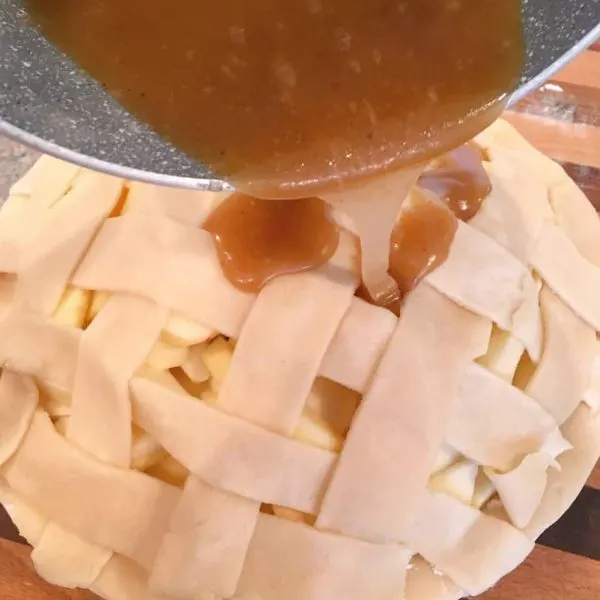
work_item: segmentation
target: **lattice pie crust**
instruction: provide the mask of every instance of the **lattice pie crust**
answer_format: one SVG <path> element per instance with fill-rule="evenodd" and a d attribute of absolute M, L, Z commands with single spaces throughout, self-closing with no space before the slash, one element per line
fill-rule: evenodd
<path fill-rule="evenodd" d="M 532 149 L 508 124 L 499 121 L 477 139 L 487 151 L 493 191 L 474 220 L 459 226 L 449 258 L 407 297 L 400 319 L 355 297 L 354 245 L 345 235 L 336 256 L 320 271 L 279 277 L 255 296 L 233 288 L 222 276 L 209 234 L 199 227 L 221 195 L 158 188 L 119 180 L 44 157 L 13 189 L 0 215 L 0 451 L 1 499 L 34 549 L 31 557 L 39 573 L 54 584 L 88 588 L 109 600 L 238 598 L 259 600 L 448 600 L 484 591 L 527 557 L 537 536 L 564 512 L 585 482 L 600 452 L 598 331 L 600 327 L 600 221 L 583 194 L 559 166 Z"/>

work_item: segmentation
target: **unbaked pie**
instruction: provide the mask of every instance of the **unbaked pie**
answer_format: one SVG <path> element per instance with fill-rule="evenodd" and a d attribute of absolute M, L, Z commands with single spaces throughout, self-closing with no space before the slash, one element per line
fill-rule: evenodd
<path fill-rule="evenodd" d="M 108 600 L 213 600 L 226 597 L 249 600 L 449 600 L 481 593 L 526 559 L 537 537 L 564 512 L 582 488 L 600 453 L 600 366 L 596 333 L 600 328 L 600 221 L 585 197 L 559 166 L 532 149 L 507 123 L 498 122 L 478 137 L 493 189 L 469 222 L 458 221 L 447 257 L 404 297 L 399 316 L 357 297 L 356 246 L 352 235 L 342 229 L 334 257 L 317 270 L 276 277 L 255 294 L 233 287 L 221 272 L 211 235 L 200 227 L 223 195 L 163 189 L 93 173 L 45 156 L 12 190 L 0 214 L 0 498 L 33 548 L 32 561 L 42 577 L 60 586 L 89 588 Z M 416 185 L 412 192 L 419 202 L 436 202 Z M 412 208 L 410 197 L 399 220 Z"/>

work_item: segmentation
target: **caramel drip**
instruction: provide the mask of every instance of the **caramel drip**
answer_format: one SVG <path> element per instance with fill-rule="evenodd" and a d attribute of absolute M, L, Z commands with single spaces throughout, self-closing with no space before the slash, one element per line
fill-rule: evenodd
<path fill-rule="evenodd" d="M 262 200 L 239 194 L 235 194 L 225 200 L 208 218 L 202 227 L 213 234 L 219 259 L 224 273 L 230 282 L 244 291 L 257 292 L 270 280 L 275 277 L 319 268 L 331 258 L 338 246 L 338 226 L 330 219 L 328 208 L 322 200 L 315 198 L 292 200 Z"/>
<path fill-rule="evenodd" d="M 404 210 L 393 233 L 390 252 L 390 273 L 397 282 L 402 295 L 406 295 L 429 273 L 445 262 L 448 256 L 457 228 L 457 220 L 453 213 L 445 207 L 416 195 L 412 199 L 411 205 Z"/>
<path fill-rule="evenodd" d="M 419 179 L 419 186 L 435 194 L 444 201 L 456 216 L 463 221 L 468 221 L 477 213 L 483 201 L 489 194 L 492 188 L 491 182 L 482 162 L 482 151 L 474 145 L 467 144 L 448 153 L 441 158 L 437 167 L 425 172 Z"/>
<path fill-rule="evenodd" d="M 329 260 L 335 251 L 338 241 L 337 225 L 330 219 L 328 207 L 322 200 L 315 198 L 292 200 L 261 200 L 235 193 L 216 209 L 205 222 L 204 228 L 213 234 L 222 268 L 228 280 L 241 289 L 256 292 L 273 277 L 319 268 Z M 428 171 L 420 178 L 419 185 L 437 194 L 444 202 L 439 204 L 414 192 L 393 230 L 389 255 L 389 275 L 398 283 L 398 294 L 385 300 L 385 306 L 398 313 L 403 298 L 426 276 L 446 260 L 457 229 L 457 218 L 466 219 L 474 216 L 491 189 L 491 183 L 482 163 L 485 158 L 475 145 L 465 145 L 442 157 L 435 168 Z M 359 295 L 371 302 L 375 303 L 362 285 Z"/>

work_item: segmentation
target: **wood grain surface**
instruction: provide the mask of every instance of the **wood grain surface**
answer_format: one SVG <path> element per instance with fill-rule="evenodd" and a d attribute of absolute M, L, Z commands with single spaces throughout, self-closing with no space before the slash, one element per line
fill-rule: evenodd
<path fill-rule="evenodd" d="M 535 146 L 561 163 L 578 183 L 596 207 L 600 211 L 600 42 L 559 73 L 553 80 L 522 101 L 507 116 Z M 481 598 L 486 600 L 600 600 L 600 466 L 597 466 L 586 487 L 566 515 L 540 539 L 540 544 L 524 564 Z M 0 600 L 93 600 L 94 596 L 87 592 L 54 588 L 37 577 L 29 560 L 29 548 L 18 538 L 18 534 L 0 507 L 0 566 Z"/>

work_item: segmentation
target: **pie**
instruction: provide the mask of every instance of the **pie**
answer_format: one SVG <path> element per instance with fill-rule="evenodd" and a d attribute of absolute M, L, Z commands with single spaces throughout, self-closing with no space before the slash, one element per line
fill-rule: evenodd
<path fill-rule="evenodd" d="M 600 454 L 600 357 L 596 331 L 600 330 L 600 220 L 582 192 L 555 163 L 540 154 L 501 120 L 475 140 L 484 149 L 492 191 L 470 221 L 459 223 L 447 258 L 405 297 L 399 317 L 357 297 L 356 246 L 350 233 L 342 231 L 335 256 L 318 270 L 277 277 L 255 294 L 231 286 L 221 271 L 210 234 L 200 226 L 224 195 L 160 188 L 113 178 L 44 156 L 14 187 L 0 214 L 0 498 L 32 548 L 32 561 L 42 577 L 59 586 L 88 588 L 107 600 L 332 600 L 450 600 L 483 592 L 522 562 L 533 549 L 535 539 L 565 511 L 580 491 Z"/>

